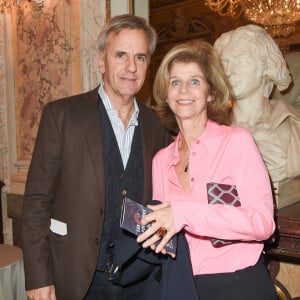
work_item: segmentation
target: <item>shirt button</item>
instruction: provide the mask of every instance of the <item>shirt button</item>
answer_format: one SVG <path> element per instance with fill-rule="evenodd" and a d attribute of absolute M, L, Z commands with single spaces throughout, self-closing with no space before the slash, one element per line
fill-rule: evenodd
<path fill-rule="evenodd" d="M 124 189 L 121 193 L 122 196 L 126 196 L 127 195 L 127 191 Z"/>

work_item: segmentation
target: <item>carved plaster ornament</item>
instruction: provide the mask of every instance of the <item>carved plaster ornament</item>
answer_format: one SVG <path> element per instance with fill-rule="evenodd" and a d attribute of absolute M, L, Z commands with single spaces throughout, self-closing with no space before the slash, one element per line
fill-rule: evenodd
<path fill-rule="evenodd" d="M 222 63 L 231 85 L 234 96 L 233 107 L 233 121 L 232 125 L 242 126 L 250 129 L 264 160 L 275 188 L 278 188 L 279 183 L 294 177 L 300 174 L 300 112 L 296 110 L 293 106 L 280 99 L 269 99 L 274 85 L 281 91 L 287 89 L 292 80 L 285 60 L 277 45 L 270 35 L 261 27 L 256 25 L 246 25 L 225 33 L 220 36 L 216 41 L 214 45 L 220 56 Z M 299 194 L 300 192 L 300 180 L 299 182 Z"/>

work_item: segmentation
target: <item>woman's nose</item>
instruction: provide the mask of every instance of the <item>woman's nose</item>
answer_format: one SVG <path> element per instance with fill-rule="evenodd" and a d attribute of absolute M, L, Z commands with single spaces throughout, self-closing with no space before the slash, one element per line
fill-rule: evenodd
<path fill-rule="evenodd" d="M 189 83 L 187 82 L 182 82 L 180 86 L 180 92 L 185 93 L 186 93 L 189 87 Z"/>

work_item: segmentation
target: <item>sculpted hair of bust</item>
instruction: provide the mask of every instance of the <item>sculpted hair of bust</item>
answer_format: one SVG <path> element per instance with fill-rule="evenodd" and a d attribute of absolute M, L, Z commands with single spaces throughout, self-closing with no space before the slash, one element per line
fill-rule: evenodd
<path fill-rule="evenodd" d="M 273 88 L 274 84 L 276 85 L 278 90 L 281 91 L 285 90 L 291 84 L 291 77 L 285 60 L 279 48 L 271 36 L 261 27 L 256 25 L 250 24 L 222 34 L 216 41 L 214 45 L 219 54 L 229 43 L 235 43 L 236 45 L 243 44 L 248 47 L 251 46 L 256 55 L 257 59 L 260 59 L 267 64 L 267 71 L 266 76 L 267 80 L 265 89 L 269 96 Z"/>

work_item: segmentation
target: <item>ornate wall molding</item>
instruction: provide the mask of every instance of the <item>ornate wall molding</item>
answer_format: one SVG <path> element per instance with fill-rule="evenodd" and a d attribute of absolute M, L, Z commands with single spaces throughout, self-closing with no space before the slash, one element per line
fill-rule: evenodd
<path fill-rule="evenodd" d="M 80 1 L 80 10 L 81 14 L 80 19 L 80 56 L 82 68 L 81 76 L 82 86 L 83 91 L 87 91 L 94 88 L 99 84 L 100 80 L 100 75 L 98 71 L 97 58 L 97 39 L 99 30 L 105 22 L 107 17 L 106 13 L 107 1 L 87 0 L 89 1 Z"/>
<path fill-rule="evenodd" d="M 202 17 L 192 16 L 194 17 L 187 16 L 183 13 L 181 9 L 174 9 L 174 21 L 167 25 L 157 29 L 158 33 L 158 37 L 159 45 L 168 44 L 173 42 L 177 42 L 188 40 L 197 39 L 209 39 L 213 34 L 213 24 L 207 21 Z"/>
<path fill-rule="evenodd" d="M 2 189 L 3 192 L 1 201 L 3 225 L 3 234 L 4 242 L 10 244 L 12 243 L 11 233 L 12 227 L 11 220 L 7 218 L 7 201 L 5 192 L 10 191 L 11 160 L 15 152 L 15 144 L 14 140 L 15 134 L 14 120 L 10 120 L 10 117 L 14 117 L 14 96 L 13 92 L 14 88 L 14 84 L 12 68 L 13 63 L 11 42 L 12 30 L 12 19 L 11 15 L 0 14 L 0 177 L 5 185 Z"/>

